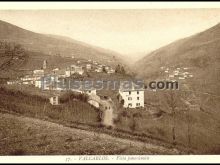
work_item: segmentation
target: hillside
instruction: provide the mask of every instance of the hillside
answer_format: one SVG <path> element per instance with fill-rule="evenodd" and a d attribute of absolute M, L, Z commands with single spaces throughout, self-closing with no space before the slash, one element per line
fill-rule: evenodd
<path fill-rule="evenodd" d="M 217 25 L 207 30 L 189 37 L 174 42 L 168 45 L 158 49 L 152 52 L 137 62 L 136 62 L 134 66 L 135 70 L 139 77 L 141 77 L 147 80 L 153 80 L 161 77 L 161 72 L 160 67 L 167 67 L 171 68 L 184 67 L 188 67 L 195 77 L 189 81 L 192 89 L 203 92 L 207 92 L 213 94 L 220 95 L 219 87 L 220 69 L 220 24 Z"/>
<path fill-rule="evenodd" d="M 74 40 L 70 38 L 61 36 L 51 35 L 42 34 L 29 31 L 3 21 L 0 21 L 0 41 L 15 42 L 21 44 L 27 51 L 43 53 L 43 54 L 54 55 L 59 55 L 65 57 L 71 57 L 73 56 L 78 58 L 82 58 L 95 60 L 101 63 L 107 64 L 113 66 L 118 63 L 123 59 L 119 57 L 120 55 L 114 52 L 92 46 L 82 42 Z"/>

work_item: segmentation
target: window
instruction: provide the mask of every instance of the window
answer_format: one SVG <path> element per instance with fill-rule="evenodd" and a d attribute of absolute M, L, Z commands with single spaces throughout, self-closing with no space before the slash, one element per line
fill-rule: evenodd
<path fill-rule="evenodd" d="M 139 94 L 139 91 L 137 91 L 137 94 Z"/>
<path fill-rule="evenodd" d="M 137 97 L 137 100 L 139 100 L 139 97 Z"/>
<path fill-rule="evenodd" d="M 128 97 L 128 100 L 132 100 L 132 97 Z"/>
<path fill-rule="evenodd" d="M 136 106 L 140 106 L 140 103 L 136 103 Z"/>
<path fill-rule="evenodd" d="M 131 93 L 131 91 L 129 91 L 129 96 Z"/>
<path fill-rule="evenodd" d="M 132 104 L 130 103 L 129 102 L 128 107 L 132 107 Z"/>

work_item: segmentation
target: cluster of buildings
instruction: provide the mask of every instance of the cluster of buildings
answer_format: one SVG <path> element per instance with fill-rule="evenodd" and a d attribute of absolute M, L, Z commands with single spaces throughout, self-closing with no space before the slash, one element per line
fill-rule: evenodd
<path fill-rule="evenodd" d="M 172 80 L 184 80 L 188 78 L 192 78 L 193 76 L 193 74 L 189 72 L 189 68 L 185 67 L 181 68 L 179 67 L 172 69 L 164 67 L 159 68 L 165 73 L 167 79 Z"/>
<path fill-rule="evenodd" d="M 66 68 L 65 72 L 65 76 L 68 77 L 69 77 L 73 74 L 77 74 L 82 75 L 84 72 L 84 70 L 82 66 L 75 65 L 71 65 L 71 66 Z"/>
<path fill-rule="evenodd" d="M 71 75 L 76 74 L 82 75 L 85 71 L 90 72 L 94 71 L 95 72 L 103 72 L 104 69 L 108 74 L 113 73 L 114 73 L 114 70 L 110 67 L 102 64 L 98 64 L 96 61 L 88 60 L 86 64 L 84 61 L 84 63 L 78 60 L 76 64 L 71 65 L 68 67 L 64 69 L 56 68 L 52 70 L 48 71 L 47 70 L 47 61 L 44 60 L 42 69 L 39 69 L 33 70 L 31 74 L 25 76 L 20 78 L 20 79 L 8 81 L 7 84 L 16 84 L 31 85 L 37 88 L 44 89 L 42 90 L 58 91 L 62 91 L 66 89 L 64 88 L 59 87 L 61 86 L 54 85 L 66 80 L 70 79 Z M 134 88 L 128 90 L 123 88 L 124 87 L 120 87 L 119 92 L 120 97 L 119 101 L 122 103 L 123 101 L 123 107 L 127 108 L 131 108 L 144 107 L 144 90 L 138 90 Z M 79 89 L 69 89 L 73 91 L 87 94 L 89 96 L 88 103 L 92 105 L 97 108 L 100 108 L 100 103 L 102 103 L 103 102 L 101 98 L 96 94 L 96 90 L 95 88 L 88 90 L 81 88 Z M 55 94 L 49 98 L 50 103 L 53 105 L 59 105 L 59 94 Z M 50 79 L 49 83 L 45 81 L 47 81 L 48 80 L 44 78 L 47 77 Z"/>
<path fill-rule="evenodd" d="M 90 68 L 89 71 L 93 72 L 97 72 L 99 73 L 104 72 L 110 74 L 115 73 L 115 70 L 111 67 L 104 64 L 99 64 L 98 62 L 94 61 L 93 61 L 89 59 L 88 62 L 88 64 L 86 64 L 86 68 Z"/>

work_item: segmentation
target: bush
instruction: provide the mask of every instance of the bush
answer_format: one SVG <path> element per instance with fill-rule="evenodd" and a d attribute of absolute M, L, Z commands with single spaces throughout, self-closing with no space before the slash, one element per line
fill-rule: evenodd
<path fill-rule="evenodd" d="M 75 99 L 79 100 L 83 102 L 87 102 L 88 100 L 88 96 L 85 94 L 73 92 L 69 92 L 60 97 L 60 103 L 67 103 Z"/>

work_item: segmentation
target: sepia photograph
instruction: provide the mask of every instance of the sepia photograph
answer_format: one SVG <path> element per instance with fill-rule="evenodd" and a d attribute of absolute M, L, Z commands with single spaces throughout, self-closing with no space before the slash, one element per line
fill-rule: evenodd
<path fill-rule="evenodd" d="M 165 2 L 118 3 L 90 2 L 79 3 L 73 2 L 46 2 L 1 3 L 0 2 L 0 162 L 22 162 L 22 156 L 38 156 L 32 159 L 34 163 L 46 160 L 68 163 L 85 162 L 144 162 L 156 161 L 154 156 L 186 156 L 185 161 L 190 161 L 187 156 L 195 157 L 201 155 L 201 159 L 205 156 L 218 156 L 214 158 L 220 161 L 220 24 L 220 2 L 191 3 Z"/>

